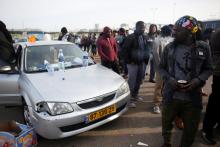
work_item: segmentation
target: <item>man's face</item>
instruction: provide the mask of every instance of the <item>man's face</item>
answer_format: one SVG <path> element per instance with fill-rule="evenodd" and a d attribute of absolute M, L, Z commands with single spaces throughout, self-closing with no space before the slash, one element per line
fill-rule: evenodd
<path fill-rule="evenodd" d="M 175 25 L 173 28 L 173 33 L 172 31 L 174 39 L 177 43 L 184 43 L 188 38 L 190 34 L 190 32 L 186 29 L 182 27 L 178 26 Z"/>
<path fill-rule="evenodd" d="M 144 23 L 140 23 L 140 24 L 136 26 L 136 30 L 138 34 L 143 34 L 145 31 L 145 24 Z"/>
<path fill-rule="evenodd" d="M 121 31 L 120 30 L 119 35 L 124 36 L 125 34 L 125 32 Z"/>
<path fill-rule="evenodd" d="M 105 33 L 105 35 L 107 38 L 111 38 L 110 37 L 112 33 L 112 31 L 111 30 L 107 30 Z"/>

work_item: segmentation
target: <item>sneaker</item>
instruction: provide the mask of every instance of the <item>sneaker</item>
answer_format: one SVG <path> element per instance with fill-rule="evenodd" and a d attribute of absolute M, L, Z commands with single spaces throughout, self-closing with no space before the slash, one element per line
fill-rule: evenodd
<path fill-rule="evenodd" d="M 153 108 L 153 112 L 157 114 L 160 114 L 161 112 L 159 106 L 154 106 Z"/>
<path fill-rule="evenodd" d="M 130 102 L 128 105 L 129 108 L 136 108 L 136 104 L 134 102 Z"/>
<path fill-rule="evenodd" d="M 140 102 L 144 101 L 142 97 L 138 97 L 137 96 L 136 101 L 140 101 Z"/>
<path fill-rule="evenodd" d="M 216 142 L 213 137 L 209 136 L 203 131 L 201 131 L 201 135 L 203 140 L 208 144 L 211 145 L 215 145 L 216 143 Z"/>

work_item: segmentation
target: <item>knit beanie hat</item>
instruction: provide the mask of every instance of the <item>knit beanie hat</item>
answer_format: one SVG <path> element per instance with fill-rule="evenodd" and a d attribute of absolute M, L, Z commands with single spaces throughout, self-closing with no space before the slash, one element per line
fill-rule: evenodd
<path fill-rule="evenodd" d="M 198 22 L 194 17 L 186 15 L 187 16 L 184 16 L 178 19 L 175 24 L 176 26 L 180 26 L 187 29 L 188 30 L 193 34 L 195 34 L 198 30 L 199 29 L 198 26 Z"/>

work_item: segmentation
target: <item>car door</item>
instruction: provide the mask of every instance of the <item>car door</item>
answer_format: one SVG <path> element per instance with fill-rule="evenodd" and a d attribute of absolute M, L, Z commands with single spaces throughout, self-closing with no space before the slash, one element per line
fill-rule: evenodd
<path fill-rule="evenodd" d="M 8 106 L 20 105 L 22 104 L 20 92 L 18 82 L 19 76 L 20 78 L 19 72 L 16 70 L 12 70 L 12 68 L 11 66 L 0 59 L 0 106 Z M 18 68 L 20 67 L 18 66 L 17 66 Z"/>
<path fill-rule="evenodd" d="M 20 96 L 18 82 L 19 74 L 14 74 L 0 73 L 0 105 L 5 105 L 3 106 L 10 105 L 21 105 L 21 98 Z"/>

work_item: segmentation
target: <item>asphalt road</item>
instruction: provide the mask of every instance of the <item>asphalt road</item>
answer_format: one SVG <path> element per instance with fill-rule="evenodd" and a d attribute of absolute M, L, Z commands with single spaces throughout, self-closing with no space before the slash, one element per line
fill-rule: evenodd
<path fill-rule="evenodd" d="M 109 123 L 95 129 L 82 133 L 78 135 L 63 139 L 57 140 L 48 140 L 41 138 L 38 139 L 38 146 L 41 147 L 139 147 L 138 142 L 146 143 L 150 147 L 160 147 L 163 142 L 161 134 L 161 115 L 152 113 L 152 103 L 154 84 L 145 81 L 141 88 L 140 92 L 140 96 L 144 98 L 144 102 L 137 102 L 137 108 L 130 108 L 124 115 L 117 119 Z M 10 108 L 6 108 L 0 107 L 0 120 L 15 120 L 19 122 L 23 122 L 22 116 L 22 112 L 21 108 L 15 107 Z M 178 144 L 181 138 L 181 131 L 174 128 L 173 133 L 173 143 L 174 147 L 178 147 Z M 208 145 L 205 145 L 200 137 L 200 133 L 199 131 L 195 141 L 193 147 L 208 147 Z M 210 93 L 210 79 L 208 83 L 204 88 L 206 92 Z M 218 145 L 212 146 L 215 147 L 220 146 L 220 137 L 219 132 L 216 137 L 218 141 Z M 204 97 L 204 107 L 206 106 L 208 98 Z M 204 116 L 204 109 L 203 114 Z M 201 130 L 201 124 L 200 127 Z"/>

